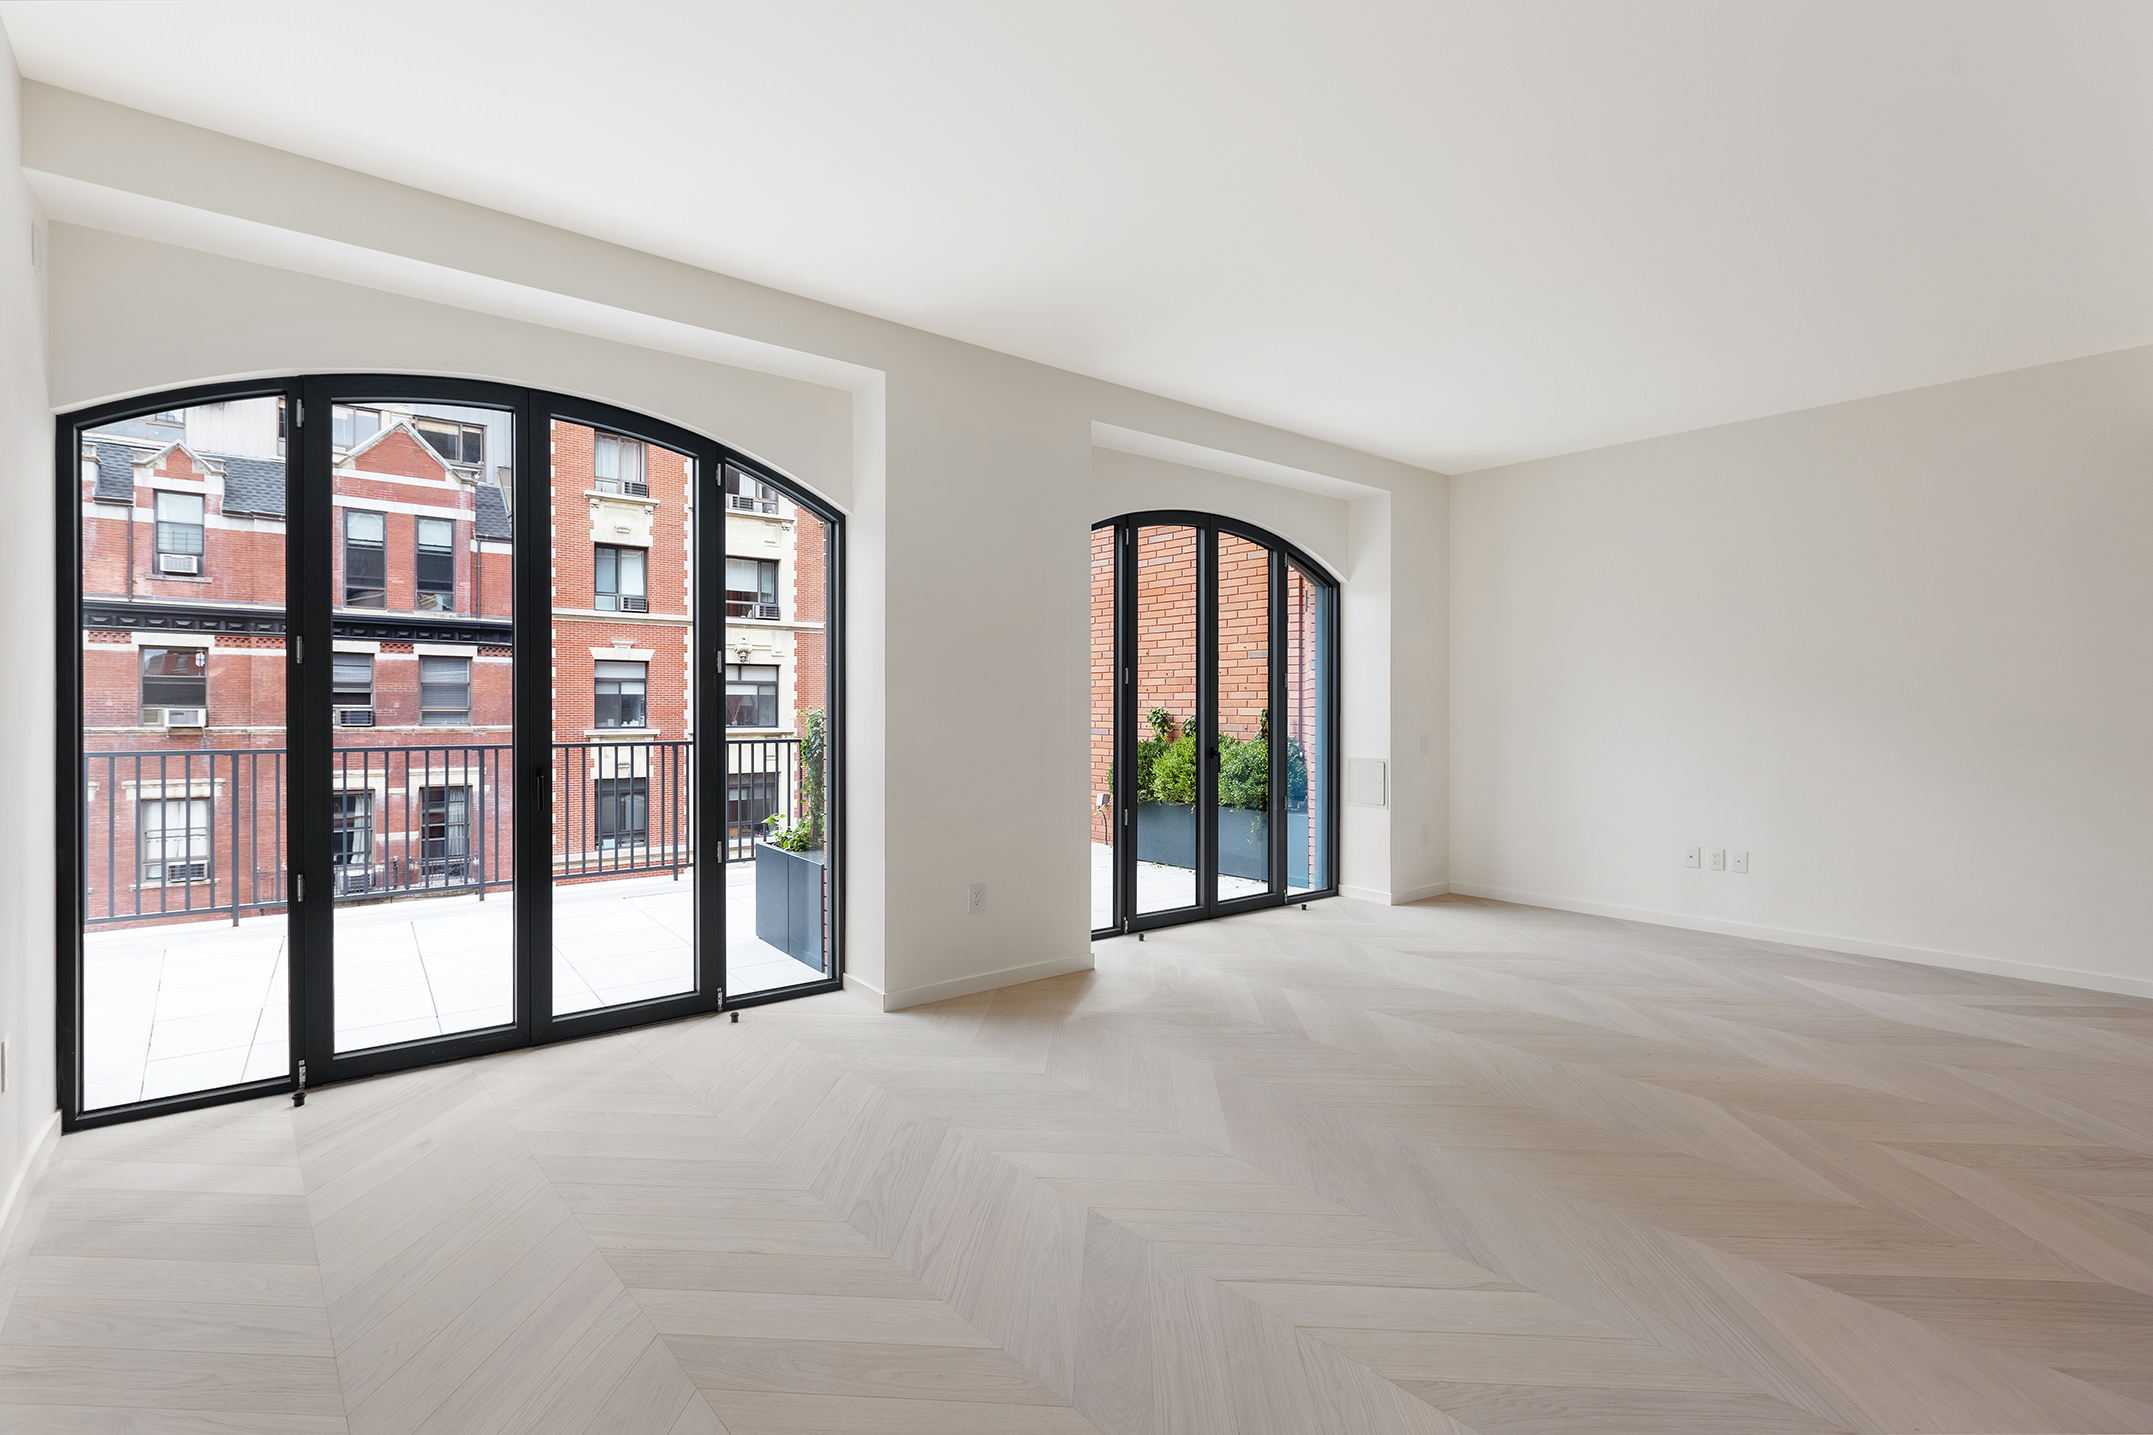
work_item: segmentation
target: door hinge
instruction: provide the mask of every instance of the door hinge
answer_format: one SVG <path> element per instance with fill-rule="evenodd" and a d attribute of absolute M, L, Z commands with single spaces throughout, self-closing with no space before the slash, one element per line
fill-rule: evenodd
<path fill-rule="evenodd" d="M 303 904 L 305 897 L 305 879 L 303 873 L 295 874 L 295 904 Z"/>
<path fill-rule="evenodd" d="M 301 399 L 296 402 L 297 424 L 303 428 L 305 419 L 304 401 Z"/>
<path fill-rule="evenodd" d="M 303 1106 L 305 1101 L 307 1077 L 307 1069 L 305 1060 L 300 1060 L 297 1064 L 297 1083 L 293 1095 L 293 1106 Z"/>
<path fill-rule="evenodd" d="M 303 664 L 304 658 L 304 643 L 303 636 L 294 635 L 294 656 L 295 664 Z"/>

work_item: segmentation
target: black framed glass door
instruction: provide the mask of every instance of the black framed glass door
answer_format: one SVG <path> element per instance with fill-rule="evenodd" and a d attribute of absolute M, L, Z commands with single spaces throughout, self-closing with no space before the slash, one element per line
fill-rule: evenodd
<path fill-rule="evenodd" d="M 79 775 L 60 812 L 62 1114 L 70 1129 L 718 1009 L 727 1001 L 727 961 L 784 960 L 752 981 L 748 1001 L 838 985 L 842 848 L 839 515 L 713 442 L 629 412 L 514 387 L 407 377 L 332 376 L 181 391 L 62 418 L 59 635 L 82 659 L 61 665 L 62 764 Z M 743 794 L 821 874 L 797 903 L 792 951 L 756 951 L 757 907 L 788 872 L 759 882 L 754 841 L 736 840 Z M 746 562 L 756 579 L 745 617 L 733 615 L 728 570 Z"/>
<path fill-rule="evenodd" d="M 1101 937 L 1335 894 L 1337 672 L 1336 585 L 1318 564 L 1273 534 L 1215 515 L 1171 511 L 1131 514 L 1094 527 L 1092 556 L 1093 932 Z"/>

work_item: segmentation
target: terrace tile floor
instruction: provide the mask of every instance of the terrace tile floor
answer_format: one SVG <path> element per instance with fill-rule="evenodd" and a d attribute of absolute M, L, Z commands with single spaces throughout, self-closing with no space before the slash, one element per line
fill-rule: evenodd
<path fill-rule="evenodd" d="M 288 1069 L 286 919 L 270 915 L 88 933 L 84 955 L 85 1106 L 91 1109 L 276 1076 Z M 344 1051 L 498 1025 L 511 1019 L 511 902 L 498 891 L 484 899 L 460 894 L 338 908 L 337 1044 Z M 684 991 L 692 985 L 692 879 L 657 876 L 555 887 L 554 978 L 557 1010 L 564 1013 Z M 816 980 L 819 971 L 758 940 L 754 934 L 753 863 L 727 866 L 728 991 L 736 997 Z"/>
<path fill-rule="evenodd" d="M 1139 913 L 1160 913 L 1195 904 L 1195 871 L 1191 868 L 1141 861 L 1137 864 L 1138 904 Z M 1091 930 L 1099 931 L 1113 924 L 1113 848 L 1105 843 L 1091 843 Z M 1267 884 L 1221 874 L 1218 883 L 1220 899 L 1260 894 Z"/>

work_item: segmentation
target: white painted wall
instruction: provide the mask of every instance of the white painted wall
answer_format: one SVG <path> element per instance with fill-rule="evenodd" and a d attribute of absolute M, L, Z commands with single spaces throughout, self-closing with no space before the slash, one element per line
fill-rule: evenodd
<path fill-rule="evenodd" d="M 1385 568 L 1390 543 L 1441 553 L 1441 478 L 1421 470 L 1016 359 L 42 86 L 26 87 L 25 161 L 56 219 L 52 272 L 54 408 L 229 376 L 326 370 L 441 373 L 540 385 L 637 409 L 747 449 L 827 496 L 848 514 L 850 974 L 869 997 L 897 1006 L 1088 966 L 1088 528 L 1099 507 L 1092 432 L 1098 422 L 1297 472 L 1377 504 L 1410 492 L 1415 529 L 1370 529 L 1383 554 L 1349 555 L 1348 571 Z M 1350 833 L 1345 860 L 1381 875 L 1368 893 L 1387 899 L 1389 820 Z M 1207 473 L 1218 508 L 1276 503 L 1273 483 Z M 1354 755 L 1388 757 L 1386 712 Z M 1349 646 L 1348 675 L 1389 662 L 1387 646 L 1358 661 Z M 967 915 L 966 887 L 988 883 L 987 912 Z"/>
<path fill-rule="evenodd" d="M 2153 388 L 2153 349 L 2139 349 L 1454 478 L 1453 493 L 1453 885 L 1459 891 L 2153 995 L 2153 944 L 2143 914 L 2153 879 Z M 1748 849 L 1750 874 L 1684 869 L 1683 847 Z"/>
<path fill-rule="evenodd" d="M 28 1162 L 56 1121 L 53 909 L 47 815 L 53 808 L 53 656 L 49 632 L 52 588 L 52 429 L 46 398 L 46 315 L 43 277 L 32 268 L 32 228 L 46 223 L 19 171 L 19 81 L 4 32 L 0 32 L 0 481 L 8 495 L 8 520 L 0 525 L 0 601 L 14 701 L 0 705 L 0 811 L 11 818 L 0 825 L 0 1036 L 8 1041 L 6 1091 L 0 1094 L 0 1244 L 4 1244 Z"/>

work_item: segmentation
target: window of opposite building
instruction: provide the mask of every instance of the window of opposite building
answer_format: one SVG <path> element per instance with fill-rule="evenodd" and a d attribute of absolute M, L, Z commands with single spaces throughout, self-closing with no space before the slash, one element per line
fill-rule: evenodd
<path fill-rule="evenodd" d="M 142 647 L 141 652 L 141 698 L 142 720 L 146 725 L 161 726 L 171 721 L 171 713 L 192 714 L 192 721 L 199 725 L 206 720 L 206 649 L 195 647 Z"/>
<path fill-rule="evenodd" d="M 426 787 L 422 789 L 423 830 L 421 841 L 421 858 L 426 876 L 450 880 L 460 880 L 465 877 L 471 850 L 469 788 L 463 785 Z"/>
<path fill-rule="evenodd" d="M 208 880 L 209 874 L 210 844 L 210 801 L 207 797 L 149 799 L 140 803 L 141 880 L 146 883 L 170 883 Z"/>
<path fill-rule="evenodd" d="M 429 418 L 413 420 L 413 425 L 423 440 L 448 462 L 468 466 L 484 465 L 484 426 Z"/>
<path fill-rule="evenodd" d="M 374 702 L 374 658 L 368 654 L 337 653 L 332 656 L 332 706 L 337 712 L 340 726 L 372 725 Z"/>
<path fill-rule="evenodd" d="M 595 435 L 594 464 L 595 486 L 599 491 L 647 496 L 645 446 L 637 441 L 603 433 Z"/>
<path fill-rule="evenodd" d="M 337 449 L 348 450 L 373 437 L 383 427 L 381 413 L 375 409 L 338 405 L 332 409 L 332 444 Z"/>
<path fill-rule="evenodd" d="M 436 518 L 419 518 L 416 523 L 417 541 L 415 571 L 417 608 L 422 611 L 453 611 L 455 606 L 455 558 L 454 547 L 455 525 L 451 520 Z"/>
<path fill-rule="evenodd" d="M 780 615 L 778 599 L 778 561 L 773 559 L 729 558 L 727 562 L 726 616 L 776 620 Z"/>
<path fill-rule="evenodd" d="M 159 574 L 197 576 L 201 573 L 205 551 L 205 498 L 200 494 L 157 492 L 154 499 L 156 567 Z"/>
<path fill-rule="evenodd" d="M 465 726 L 470 723 L 472 659 L 463 657 L 422 656 L 419 660 L 421 725 Z"/>
<path fill-rule="evenodd" d="M 595 794 L 597 837 L 601 848 L 648 845 L 648 779 L 641 777 L 597 778 Z"/>
<path fill-rule="evenodd" d="M 737 728 L 775 728 L 778 724 L 777 700 L 779 668 L 774 665 L 728 665 L 726 669 L 726 725 Z"/>
<path fill-rule="evenodd" d="M 386 516 L 378 512 L 347 510 L 345 514 L 345 576 L 343 600 L 346 607 L 386 608 Z"/>
<path fill-rule="evenodd" d="M 599 661 L 594 664 L 594 726 L 598 728 L 642 728 L 647 726 L 647 663 L 630 661 Z"/>
<path fill-rule="evenodd" d="M 369 791 L 344 791 L 332 794 L 332 864 L 336 871 L 337 891 L 341 894 L 367 890 L 371 884 L 369 875 L 373 860 L 373 798 Z"/>
<path fill-rule="evenodd" d="M 726 466 L 723 485 L 729 508 L 740 511 L 776 514 L 778 506 L 776 489 L 736 467 Z"/>
<path fill-rule="evenodd" d="M 594 552 L 594 607 L 603 611 L 647 612 L 648 608 L 646 581 L 647 557 L 645 550 L 598 544 Z"/>

